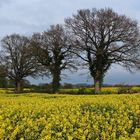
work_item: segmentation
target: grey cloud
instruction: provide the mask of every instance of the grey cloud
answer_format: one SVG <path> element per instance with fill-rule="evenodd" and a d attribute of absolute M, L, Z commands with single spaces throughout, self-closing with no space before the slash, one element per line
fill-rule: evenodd
<path fill-rule="evenodd" d="M 116 67 L 115 65 L 115 68 L 110 69 L 106 75 L 104 81 L 104 83 L 113 84 L 140 84 L 140 80 L 139 76 L 140 78 L 140 73 L 139 71 L 132 73 L 131 73 L 127 71 L 123 68 L 117 65 Z"/>
<path fill-rule="evenodd" d="M 33 32 L 39 32 L 43 30 L 44 26 L 44 25 L 41 26 L 33 24 L 28 23 L 18 20 L 13 20 L 4 18 L 0 18 L 0 29 L 1 33 L 0 31 L 0 36 L 4 36 L 8 34 L 17 33 L 27 34 L 31 34 Z"/>
<path fill-rule="evenodd" d="M 0 7 L 4 5 L 5 4 L 7 4 L 12 1 L 10 0 L 0 0 Z"/>

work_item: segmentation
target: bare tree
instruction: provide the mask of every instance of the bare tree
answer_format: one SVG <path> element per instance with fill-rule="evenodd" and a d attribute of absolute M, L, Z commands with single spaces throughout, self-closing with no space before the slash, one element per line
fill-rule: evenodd
<path fill-rule="evenodd" d="M 57 24 L 58 25 L 53 25 L 49 27 L 51 28 L 41 34 L 37 33 L 38 34 L 34 34 L 32 39 L 35 52 L 35 55 L 38 60 L 38 63 L 43 64 L 41 65 L 45 66 L 45 70 L 50 72 L 52 76 L 52 88 L 54 93 L 57 92 L 60 86 L 61 76 L 63 70 L 67 69 L 71 70 L 76 68 L 73 63 L 73 56 L 70 51 L 71 50 L 71 46 L 69 40 L 69 38 L 66 32 L 62 26 Z"/>
<path fill-rule="evenodd" d="M 0 65 L 0 87 L 2 88 L 6 88 L 8 83 L 7 75 L 5 66 L 4 65 Z"/>
<path fill-rule="evenodd" d="M 73 35 L 73 44 L 75 49 L 74 53 L 78 56 L 84 61 L 88 68 L 92 77 L 93 77 L 95 86 L 95 92 L 98 93 L 100 92 L 103 80 L 106 72 L 107 72 L 113 62 L 114 63 L 121 64 L 129 69 L 135 66 L 137 60 L 140 36 L 139 30 L 136 21 L 129 18 L 124 15 L 120 15 L 116 13 L 111 9 L 107 8 L 109 9 L 104 9 L 96 10 L 98 9 L 87 10 L 79 10 L 78 13 L 71 18 L 67 18 L 65 21 L 67 27 L 71 35 Z"/>
<path fill-rule="evenodd" d="M 11 80 L 15 82 L 16 92 L 18 92 L 18 93 L 22 91 L 22 85 L 23 78 L 27 77 L 28 76 L 33 76 L 36 74 L 38 66 L 37 68 L 36 58 L 32 55 L 32 49 L 30 43 L 31 43 L 30 39 L 24 36 L 21 36 L 17 34 L 12 34 L 12 35 L 4 37 L 2 40 L 2 47 L 3 49 L 1 55 L 2 53 L 2 62 L 5 66 L 6 67 L 7 75 Z"/>

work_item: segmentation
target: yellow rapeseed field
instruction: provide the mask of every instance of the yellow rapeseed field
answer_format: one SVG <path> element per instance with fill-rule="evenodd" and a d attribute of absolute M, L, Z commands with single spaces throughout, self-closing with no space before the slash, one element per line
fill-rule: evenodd
<path fill-rule="evenodd" d="M 140 94 L 122 95 L 113 94 L 109 95 L 54 95 L 34 93 L 14 94 L 7 94 L 1 91 L 0 98 L 0 140 L 140 140 Z"/>

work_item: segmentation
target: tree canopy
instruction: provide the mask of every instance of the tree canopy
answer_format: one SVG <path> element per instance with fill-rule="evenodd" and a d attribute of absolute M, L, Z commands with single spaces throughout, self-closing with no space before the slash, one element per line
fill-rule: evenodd
<path fill-rule="evenodd" d="M 34 54 L 38 61 L 38 63 L 42 64 L 42 66 L 45 66 L 45 71 L 49 71 L 52 76 L 52 86 L 53 92 L 57 92 L 60 86 L 61 77 L 62 71 L 67 69 L 71 70 L 72 69 L 76 69 L 74 62 L 73 56 L 74 56 L 71 52 L 72 47 L 70 43 L 69 37 L 66 31 L 63 26 L 62 26 L 58 24 L 57 25 L 53 25 L 46 31 L 40 34 L 41 33 L 34 34 L 32 38 L 32 40 L 34 48 Z"/>
<path fill-rule="evenodd" d="M 129 18 L 124 15 L 120 15 L 115 12 L 111 9 L 104 9 L 96 10 L 98 9 L 93 9 L 91 10 L 87 9 L 85 10 L 80 10 L 74 15 L 70 18 L 66 18 L 65 22 L 66 26 L 73 38 L 72 42 L 75 49 L 74 53 L 79 57 L 86 63 L 92 77 L 93 77 L 95 85 L 95 92 L 100 92 L 100 90 L 105 74 L 113 63 L 121 64 L 122 65 L 130 69 L 131 68 L 137 64 L 138 60 L 139 50 L 138 52 L 140 45 L 140 34 L 138 26 L 136 21 Z"/>
<path fill-rule="evenodd" d="M 16 91 L 19 92 L 21 92 L 22 86 L 22 84 L 21 86 L 24 77 L 30 76 L 34 76 L 37 72 L 38 67 L 36 61 L 36 59 L 32 54 L 31 42 L 29 38 L 27 37 L 16 34 L 12 34 L 12 35 L 4 37 L 2 40 L 2 45 L 3 51 L 1 58 L 2 56 L 2 61 L 1 61 L 3 64 L 5 66 L 8 78 L 9 78 L 15 82 Z"/>

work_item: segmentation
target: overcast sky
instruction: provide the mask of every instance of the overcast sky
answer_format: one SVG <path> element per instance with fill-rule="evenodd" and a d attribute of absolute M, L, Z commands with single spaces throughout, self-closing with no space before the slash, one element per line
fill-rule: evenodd
<path fill-rule="evenodd" d="M 140 0 L 0 0 L 0 39 L 4 36 L 8 34 L 17 33 L 28 35 L 30 35 L 34 32 L 40 32 L 45 30 L 52 24 L 62 23 L 64 22 L 64 18 L 69 17 L 73 14 L 79 9 L 83 9 L 88 8 L 90 9 L 95 8 L 99 9 L 100 8 L 110 7 L 111 8 L 115 11 L 121 14 L 124 14 L 138 21 L 140 26 Z M 119 66 L 113 65 L 111 69 L 108 72 L 105 78 L 105 83 L 110 83 L 114 84 L 117 83 L 136 84 L 140 84 L 140 72 L 136 72 L 132 74 L 131 74 Z M 88 76 L 87 71 L 83 70 L 85 71 L 78 71 L 77 73 L 69 74 L 68 72 L 68 76 L 63 79 L 62 82 L 85 83 L 91 83 L 92 79 Z M 38 83 L 43 82 L 46 80 L 35 80 L 31 79 L 32 84 L 33 83 Z"/>

